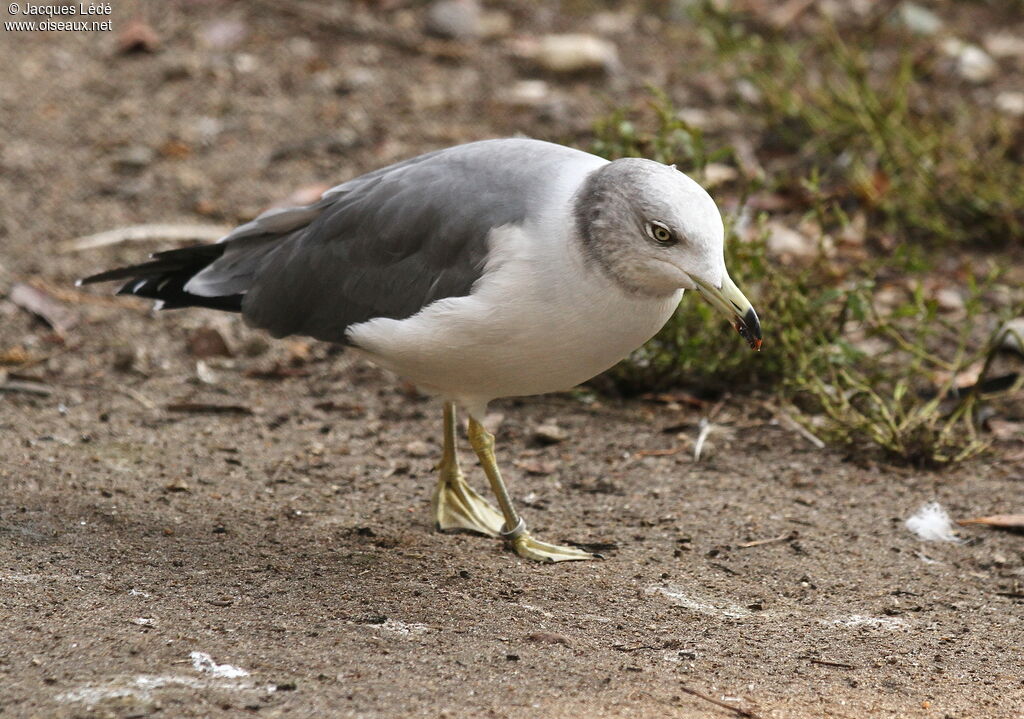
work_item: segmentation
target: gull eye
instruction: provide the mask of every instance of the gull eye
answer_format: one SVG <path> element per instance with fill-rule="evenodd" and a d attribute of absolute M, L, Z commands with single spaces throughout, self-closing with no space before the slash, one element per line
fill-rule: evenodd
<path fill-rule="evenodd" d="M 656 221 L 650 221 L 647 226 L 647 231 L 650 237 L 656 242 L 661 245 L 667 246 L 676 244 L 677 240 L 673 232 L 667 226 L 660 222 Z"/>

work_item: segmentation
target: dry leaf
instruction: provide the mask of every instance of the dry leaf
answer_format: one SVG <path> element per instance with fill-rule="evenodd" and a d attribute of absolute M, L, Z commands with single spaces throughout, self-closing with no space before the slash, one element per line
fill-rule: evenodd
<path fill-rule="evenodd" d="M 15 366 L 25 364 L 32 360 L 32 356 L 27 352 L 23 346 L 19 345 L 2 351 L 0 351 L 0 365 L 4 365 Z"/>
<path fill-rule="evenodd" d="M 229 357 L 233 355 L 225 340 L 219 331 L 210 327 L 202 327 L 190 333 L 187 342 L 189 351 L 192 356 L 199 358 L 206 358 L 218 356 Z"/>
<path fill-rule="evenodd" d="M 9 299 L 16 305 L 34 314 L 42 319 L 61 335 L 75 326 L 78 322 L 77 314 L 44 291 L 32 286 L 22 283 L 17 283 L 10 290 Z"/>

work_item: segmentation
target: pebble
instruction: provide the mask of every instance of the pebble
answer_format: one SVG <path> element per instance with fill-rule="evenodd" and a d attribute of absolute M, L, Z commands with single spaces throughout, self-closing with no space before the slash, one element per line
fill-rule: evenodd
<path fill-rule="evenodd" d="M 530 633 L 524 638 L 528 641 L 552 645 L 559 644 L 567 646 L 571 643 L 567 636 L 558 633 L 542 631 Z"/>
<path fill-rule="evenodd" d="M 955 70 L 960 77 L 972 83 L 979 84 L 989 81 L 994 77 L 998 69 L 998 65 L 993 58 L 977 45 L 966 43 L 956 38 L 949 38 L 942 43 L 942 49 L 944 53 L 955 59 Z"/>
<path fill-rule="evenodd" d="M 767 226 L 768 233 L 766 243 L 768 251 L 774 256 L 805 260 L 812 259 L 819 254 L 818 244 L 809 237 L 793 229 L 778 221 L 770 221 Z"/>
<path fill-rule="evenodd" d="M 984 46 L 990 55 L 997 58 L 1012 58 L 1024 59 L 1024 37 L 1008 33 L 995 33 L 985 37 L 983 41 Z"/>
<path fill-rule="evenodd" d="M 427 442 L 420 440 L 414 440 L 405 445 L 405 450 L 408 455 L 415 457 L 426 457 L 433 453 L 433 449 Z"/>
<path fill-rule="evenodd" d="M 600 70 L 608 72 L 615 70 L 620 65 L 616 45 L 611 41 L 587 34 L 554 34 L 541 36 L 535 46 L 528 48 L 527 52 L 540 67 L 550 72 L 571 74 L 579 72 Z"/>
<path fill-rule="evenodd" d="M 456 40 L 466 40 L 480 37 L 483 33 L 482 12 L 480 7 L 476 0 L 439 0 L 430 6 L 427 11 L 424 23 L 424 28 L 427 33 L 442 38 Z"/>
<path fill-rule="evenodd" d="M 501 93 L 500 100 L 505 104 L 515 107 L 535 107 L 551 100 L 551 93 L 548 83 L 542 80 L 531 79 L 517 81 Z"/>
<path fill-rule="evenodd" d="M 187 348 L 192 356 L 202 359 L 219 356 L 224 357 L 229 357 L 233 355 L 223 336 L 217 329 L 205 326 L 192 330 L 187 339 Z"/>
<path fill-rule="evenodd" d="M 204 384 L 213 385 L 219 382 L 219 376 L 204 360 L 197 360 L 195 367 L 196 375 L 197 379 Z"/>
<path fill-rule="evenodd" d="M 221 18 L 205 24 L 199 32 L 199 37 L 203 45 L 214 50 L 230 50 L 242 44 L 248 35 L 248 28 L 242 20 L 227 18 Z"/>
<path fill-rule="evenodd" d="M 140 18 L 136 17 L 129 20 L 122 26 L 117 36 L 118 51 L 124 54 L 140 52 L 154 52 L 160 45 L 160 38 L 152 27 Z"/>
<path fill-rule="evenodd" d="M 953 288 L 941 288 L 936 291 L 934 297 L 939 309 L 945 312 L 959 312 L 965 309 L 965 302 L 960 292 Z"/>
<path fill-rule="evenodd" d="M 480 421 L 487 431 L 493 434 L 498 434 L 505 420 L 505 414 L 498 412 L 490 412 Z"/>
<path fill-rule="evenodd" d="M 492 11 L 484 12 L 481 18 L 481 36 L 485 38 L 492 38 L 501 37 L 509 34 L 513 28 L 513 22 L 512 18 L 508 13 L 498 10 Z"/>
<path fill-rule="evenodd" d="M 117 153 L 114 157 L 113 161 L 116 168 L 120 170 L 138 170 L 146 167 L 152 163 L 155 157 L 155 153 L 150 147 L 139 145 L 128 147 Z"/>
<path fill-rule="evenodd" d="M 1007 321 L 1000 330 L 1000 335 L 999 344 L 1002 348 L 1017 352 L 1019 354 L 1024 355 L 1024 317 L 1019 317 Z"/>
<path fill-rule="evenodd" d="M 568 438 L 568 434 L 564 429 L 551 422 L 540 425 L 533 432 L 534 439 L 543 444 L 554 444 L 562 442 Z"/>
<path fill-rule="evenodd" d="M 622 35 L 632 31 L 636 23 L 636 15 L 629 11 L 597 11 L 590 17 L 590 24 L 594 31 L 602 35 Z"/>
<path fill-rule="evenodd" d="M 1024 92 L 1016 91 L 1002 91 L 996 95 L 994 102 L 996 109 L 1003 114 L 1013 117 L 1024 117 Z"/>
<path fill-rule="evenodd" d="M 350 68 L 346 68 L 337 76 L 333 87 L 333 91 L 339 94 L 346 94 L 364 88 L 373 86 L 379 82 L 378 72 L 366 67 L 356 66 Z"/>
<path fill-rule="evenodd" d="M 720 163 L 708 163 L 704 168 L 702 173 L 703 185 L 706 189 L 712 188 L 724 183 L 735 180 L 739 174 L 737 169 L 731 166 Z"/>
<path fill-rule="evenodd" d="M 930 10 L 916 3 L 905 2 L 900 5 L 898 12 L 899 20 L 910 30 L 919 35 L 931 36 L 937 34 L 942 28 L 944 23 L 940 17 Z"/>

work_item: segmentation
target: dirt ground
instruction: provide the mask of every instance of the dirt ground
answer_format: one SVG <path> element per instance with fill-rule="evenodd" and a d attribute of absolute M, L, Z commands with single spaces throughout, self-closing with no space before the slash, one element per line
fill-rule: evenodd
<path fill-rule="evenodd" d="M 962 543 L 922 543 L 904 527 L 903 519 L 933 499 L 958 517 L 1001 513 L 1022 491 L 1021 461 L 1003 453 L 942 474 L 861 463 L 816 448 L 740 391 L 717 412 L 705 457 L 695 464 L 689 451 L 704 409 L 674 403 L 626 402 L 569 394 L 494 403 L 502 466 L 532 529 L 544 539 L 604 545 L 605 561 L 544 566 L 520 560 L 491 539 L 433 532 L 428 510 L 440 434 L 440 407 L 391 377 L 321 344 L 268 341 L 230 317 L 202 310 L 151 315 L 145 303 L 72 289 L 72 279 L 166 246 L 139 242 L 67 254 L 60 245 L 75 236 L 142 222 L 235 223 L 306 185 L 334 182 L 426 149 L 514 132 L 580 142 L 606 107 L 641 96 L 645 82 L 682 87 L 684 70 L 660 60 L 693 35 L 664 33 L 648 18 L 615 32 L 625 71 L 614 77 L 548 78 L 553 98 L 535 106 L 507 102 L 505 91 L 532 71 L 509 58 L 501 38 L 419 51 L 363 31 L 331 32 L 315 19 L 254 6 L 197 2 L 165 5 L 148 18 L 162 40 L 159 52 L 121 56 L 115 34 L 5 33 L 0 49 L 5 78 L 0 87 L 0 297 L 19 281 L 50 288 L 73 318 L 61 336 L 8 300 L 0 300 L 0 350 L 38 359 L 22 372 L 33 391 L 0 394 L 0 717 L 296 716 L 361 717 L 925 717 L 961 719 L 1023 717 L 1024 546 L 1019 535 L 971 528 Z M 518 33 L 590 28 L 580 17 L 520 3 L 504 6 Z M 202 330 L 219 332 L 234 356 L 196 359 Z M 245 39 L 229 49 L 209 25 L 225 18 L 241 20 Z M 389 27 L 418 28 L 422 10 L 393 2 Z M 568 433 L 564 442 L 540 446 L 534 430 L 552 418 Z M 479 470 L 464 450 L 472 481 L 483 486 Z M 115 8 L 114 29 L 128 22 L 130 11 Z"/>

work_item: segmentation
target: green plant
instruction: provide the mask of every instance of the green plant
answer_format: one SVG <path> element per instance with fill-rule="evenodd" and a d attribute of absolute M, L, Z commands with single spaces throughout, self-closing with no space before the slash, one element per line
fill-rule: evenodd
<path fill-rule="evenodd" d="M 926 246 L 982 245 L 994 248 L 1024 245 L 1024 167 L 1020 155 L 1020 138 L 1013 123 L 940 78 L 937 43 L 919 45 L 883 21 L 866 28 L 846 27 L 841 31 L 827 19 L 820 24 L 821 31 L 804 35 L 769 31 L 728 13 L 715 11 L 710 3 L 700 6 L 696 18 L 705 31 L 717 61 L 726 64 L 755 89 L 758 101 L 745 104 L 744 113 L 753 127 L 760 127 L 761 147 L 786 157 L 774 167 L 773 179 L 780 189 L 799 192 L 805 178 L 815 173 L 838 204 L 857 205 L 871 213 L 876 236 L 894 236 Z"/>
<path fill-rule="evenodd" d="M 862 452 L 877 449 L 890 459 L 920 466 L 939 466 L 972 457 L 987 446 L 976 430 L 977 410 L 983 396 L 976 390 L 956 395 L 953 391 L 972 368 L 984 361 L 983 378 L 995 354 L 995 336 L 980 336 L 977 328 L 996 313 L 980 299 L 1001 280 L 998 273 L 967 277 L 968 296 L 962 314 L 954 321 L 945 317 L 923 287 L 929 267 L 915 254 L 848 260 L 820 254 L 814 261 L 799 267 L 777 265 L 767 250 L 765 225 L 741 238 L 734 230 L 737 216 L 727 216 L 727 261 L 734 277 L 763 314 L 765 352 L 743 352 L 732 329 L 699 298 L 685 297 L 674 317 L 656 337 L 607 375 L 620 391 L 634 393 L 683 386 L 700 395 L 715 395 L 739 385 L 771 394 L 811 431 L 830 442 Z M 663 95 L 633 112 L 618 110 L 599 126 L 594 150 L 607 156 L 644 155 L 699 173 L 713 158 L 732 158 L 731 150 L 682 123 Z M 807 175 L 785 180 L 800 185 L 806 217 L 814 219 L 819 227 L 839 230 L 847 221 L 847 211 L 866 202 L 833 191 L 818 170 L 824 163 L 806 162 Z M 890 197 L 891 209 L 870 216 L 893 233 L 892 217 L 912 216 L 921 198 L 910 191 Z M 916 290 L 892 306 L 882 304 L 878 279 L 897 275 L 903 280 L 917 278 Z M 751 189 L 742 180 L 731 190 L 741 203 Z M 945 206 L 934 206 L 939 222 L 954 221 Z M 1023 306 L 1002 308 L 1003 317 L 1024 311 Z M 909 242 L 912 236 L 907 232 L 898 239 Z"/>

